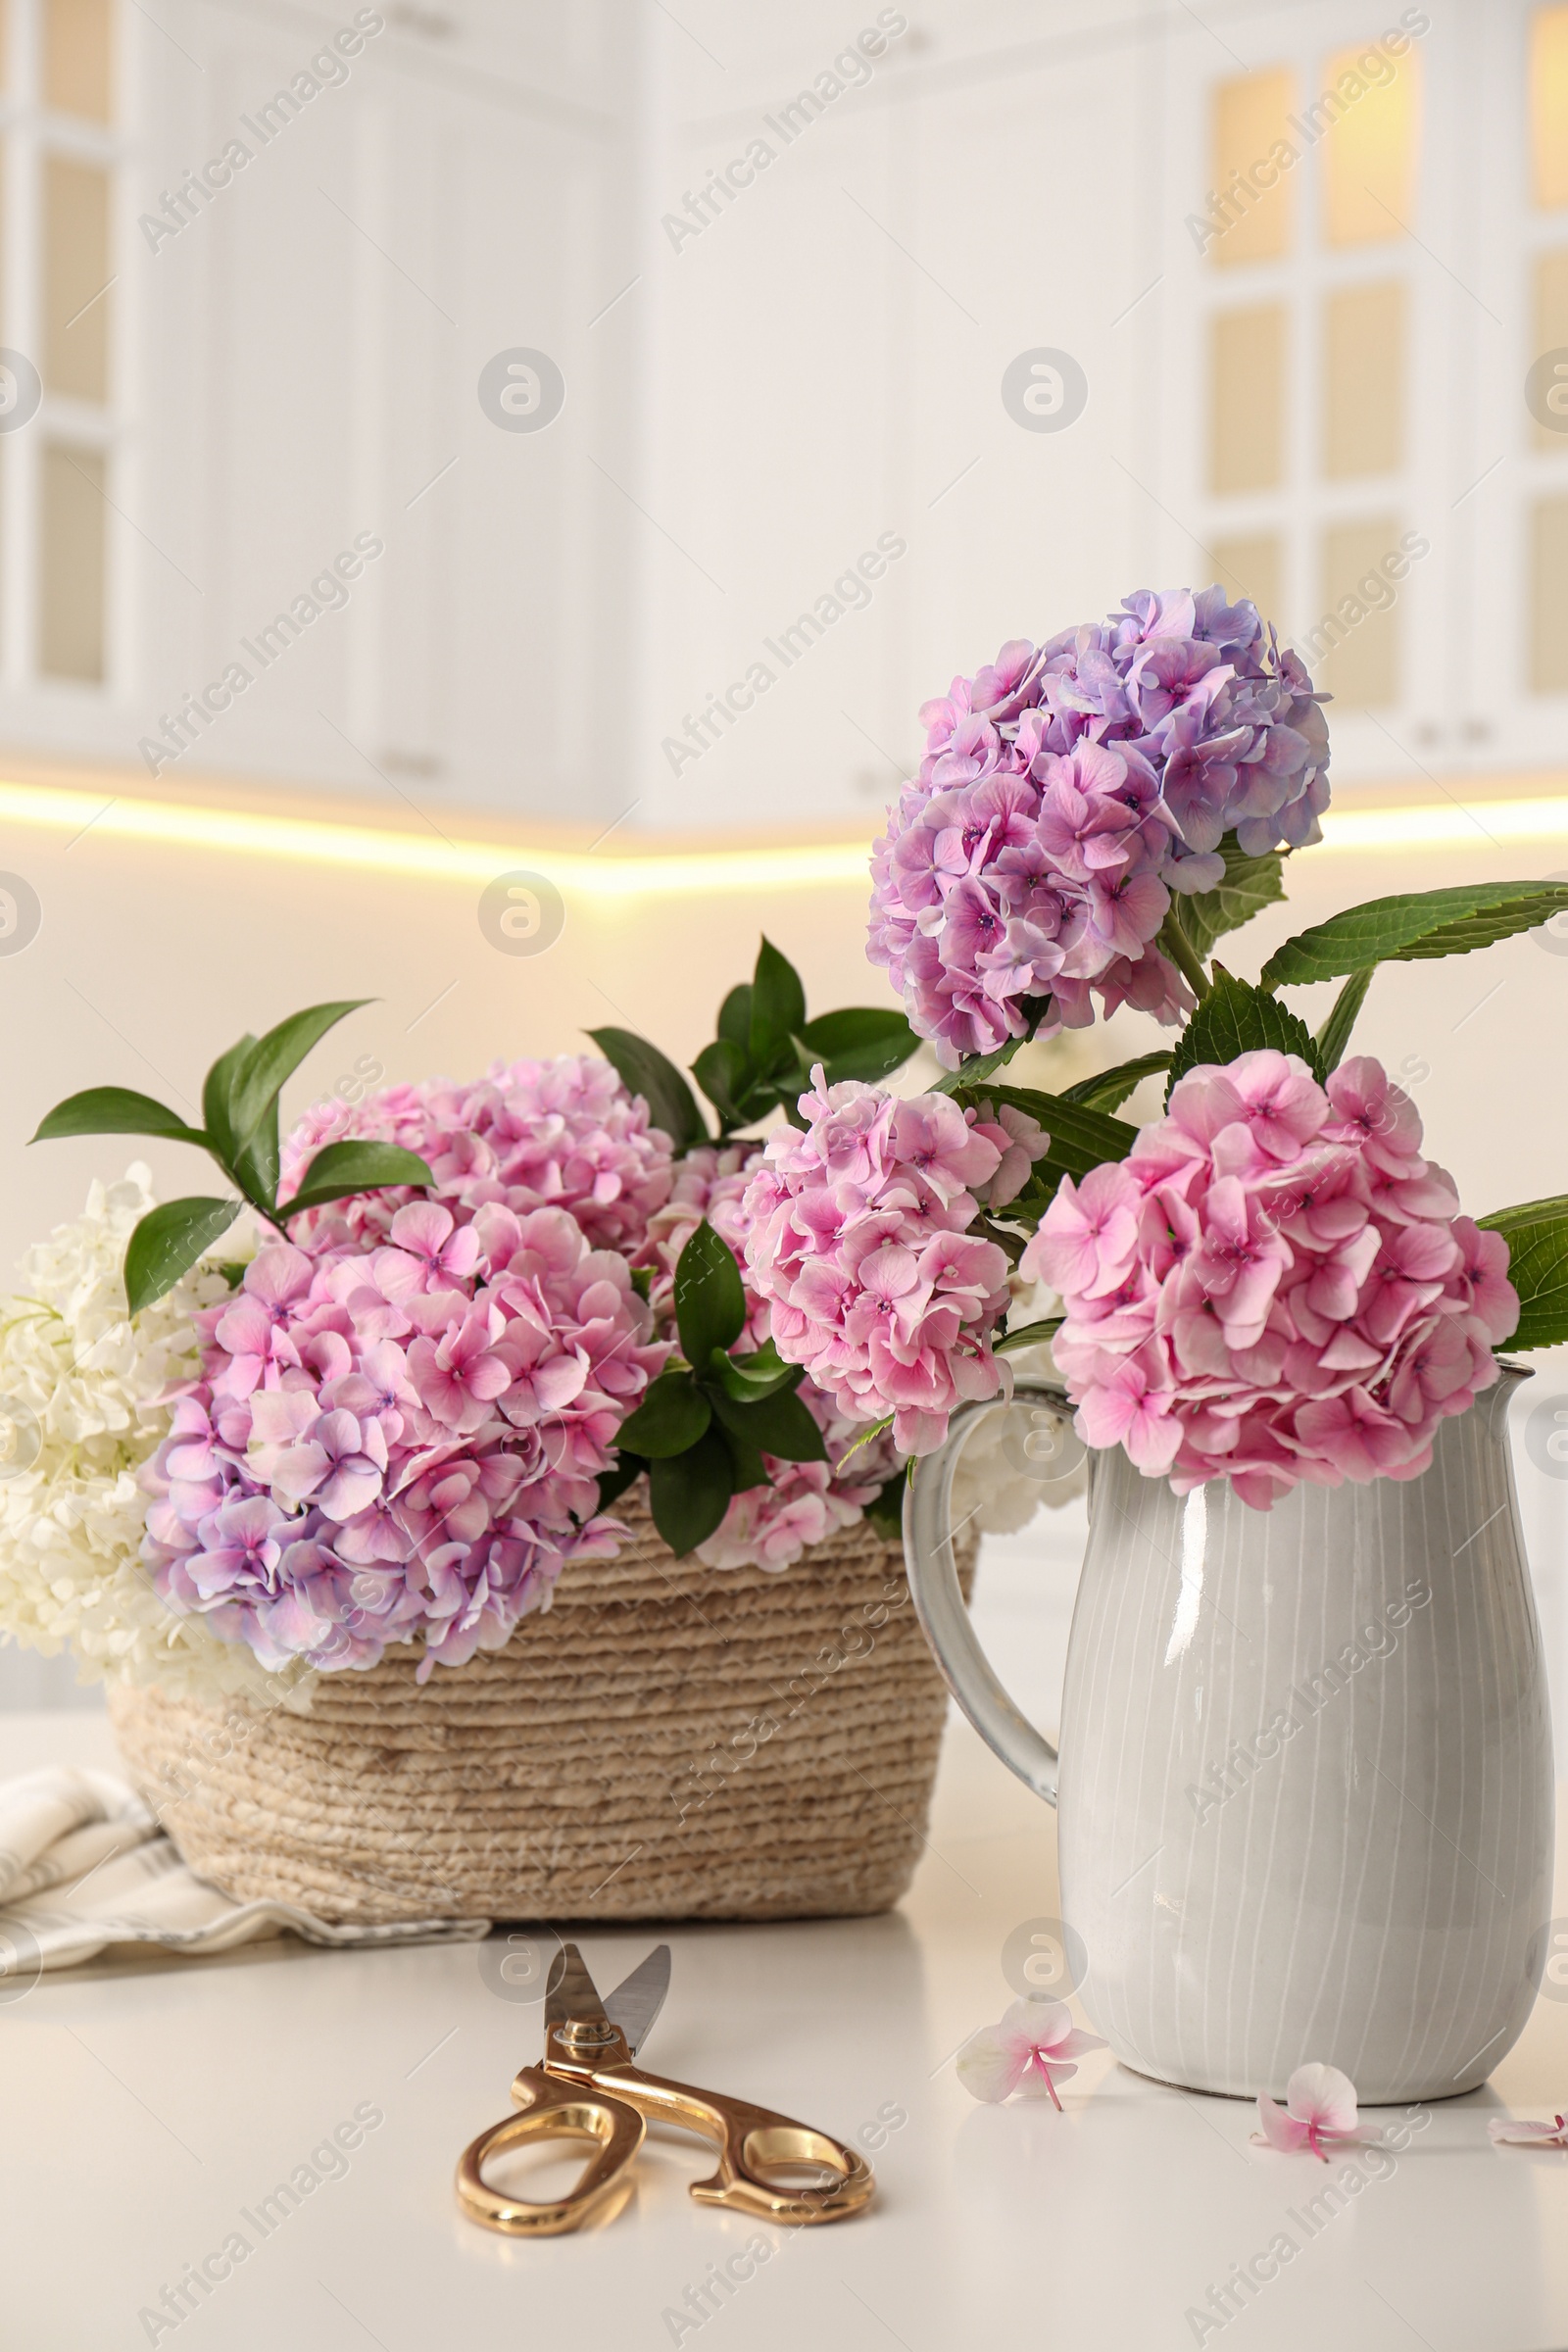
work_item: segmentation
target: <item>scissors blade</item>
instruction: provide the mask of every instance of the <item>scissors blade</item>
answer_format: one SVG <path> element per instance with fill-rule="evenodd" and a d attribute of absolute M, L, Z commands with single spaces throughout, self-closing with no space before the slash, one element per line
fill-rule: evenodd
<path fill-rule="evenodd" d="M 604 2013 L 623 2035 L 634 2058 L 662 2010 L 669 1985 L 671 1966 L 670 1946 L 661 1943 L 603 2000 Z"/>
<path fill-rule="evenodd" d="M 577 1945 L 567 1942 L 552 1966 L 547 1984 L 545 2011 L 547 2034 L 572 2020 L 595 2023 L 605 2020 L 607 2012 Z"/>

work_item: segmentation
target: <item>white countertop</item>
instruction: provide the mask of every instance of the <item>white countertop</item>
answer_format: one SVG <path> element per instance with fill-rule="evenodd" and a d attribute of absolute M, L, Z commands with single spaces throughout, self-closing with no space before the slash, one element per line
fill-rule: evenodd
<path fill-rule="evenodd" d="M 1310 2234 L 1301 2211 L 1342 2169 L 1250 2147 L 1253 2108 L 1159 2088 L 1096 2053 L 1062 2093 L 1064 2105 L 977 2106 L 956 2080 L 952 2052 L 1010 1999 L 999 1952 L 1019 1923 L 1054 1914 L 1054 1821 L 956 1721 L 948 1735 L 928 1851 L 904 1907 L 874 1921 L 587 1933 L 582 1947 L 603 1989 L 666 1935 L 674 1955 L 672 1990 L 645 2053 L 654 2070 L 753 2098 L 850 2139 L 887 2109 L 907 2115 L 875 2155 L 880 2196 L 866 2217 L 791 2234 L 691 2203 L 685 2183 L 710 2169 L 697 2142 L 651 2134 L 631 2200 L 606 2226 L 555 2240 L 509 2241 L 466 2223 L 452 2194 L 454 2159 L 474 2132 L 506 2113 L 512 2073 L 540 2054 L 540 2014 L 489 1989 L 476 1946 L 324 1954 L 286 1939 L 214 1960 L 125 1959 L 49 1978 L 0 2012 L 5 2125 L 0 2170 L 6 2249 L 0 2338 L 10 2352 L 113 2352 L 153 2341 L 212 2352 L 427 2352 L 432 2344 L 559 2346 L 579 2352 L 703 2342 L 704 2352 L 791 2347 L 1125 2346 L 1148 2352 L 1201 2343 L 1341 2352 L 1553 2352 L 1568 2343 L 1568 2154 L 1491 2146 L 1488 2114 L 1555 2112 L 1568 2096 L 1568 2002 L 1544 2000 L 1489 2087 L 1436 2108 L 1406 2150 Z M 86 1714 L 0 1718 L 0 1774 L 51 1760 L 112 1761 L 106 1722 Z M 240 2219 L 368 2103 L 385 2119 L 265 2240 Z M 138 2314 L 239 2228 L 253 2250 L 176 2328 L 151 2329 Z M 1284 2230 L 1298 2250 L 1227 2324 L 1200 2330 L 1187 2313 Z M 775 2251 L 699 2327 L 665 2318 L 709 2270 L 761 2231 Z"/>

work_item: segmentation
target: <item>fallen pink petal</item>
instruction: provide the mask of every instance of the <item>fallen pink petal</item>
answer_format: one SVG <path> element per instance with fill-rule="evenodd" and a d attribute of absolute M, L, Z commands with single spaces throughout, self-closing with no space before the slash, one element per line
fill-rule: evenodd
<path fill-rule="evenodd" d="M 1490 2137 L 1495 2145 L 1511 2144 L 1544 2147 L 1568 2148 L 1568 2120 L 1560 2112 L 1550 2121 L 1492 2118 L 1489 2123 Z"/>
<path fill-rule="evenodd" d="M 963 2047 L 956 2061 L 957 2076 L 973 2096 L 987 2103 L 1001 2103 L 1016 2092 L 1030 2098 L 1049 2097 L 1060 2112 L 1055 2083 L 1077 2074 L 1076 2058 L 1092 2050 L 1108 2046 L 1102 2038 L 1077 2028 L 1065 2003 L 1052 1997 L 1023 1997 L 1011 2004 L 999 2025 L 980 2029 Z"/>
<path fill-rule="evenodd" d="M 1286 2105 L 1283 2109 L 1264 2092 L 1257 2101 L 1262 2132 L 1252 2134 L 1252 2143 L 1291 2153 L 1303 2147 L 1327 2164 L 1330 2147 L 1354 2143 L 1376 2144 L 1382 2135 L 1378 2128 L 1357 2123 L 1357 2097 L 1353 2084 L 1341 2070 L 1315 2061 L 1298 2068 L 1288 2081 Z"/>

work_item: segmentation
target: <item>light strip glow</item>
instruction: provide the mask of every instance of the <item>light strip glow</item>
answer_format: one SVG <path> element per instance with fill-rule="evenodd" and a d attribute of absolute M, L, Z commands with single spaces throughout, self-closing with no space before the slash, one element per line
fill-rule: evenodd
<path fill-rule="evenodd" d="M 1314 855 L 1325 850 L 1358 854 L 1412 848 L 1476 850 L 1489 840 L 1494 846 L 1530 842 L 1547 843 L 1568 839 L 1568 798 L 1545 798 L 1447 803 L 1397 808 L 1358 808 L 1342 805 L 1324 814 L 1324 841 Z"/>
<path fill-rule="evenodd" d="M 832 887 L 866 888 L 868 844 L 854 843 L 603 856 L 511 843 L 463 840 L 320 819 L 113 797 L 106 806 L 91 794 L 60 787 L 0 782 L 0 821 L 94 837 L 400 875 L 422 881 L 487 884 L 501 874 L 525 870 L 544 873 L 563 891 L 610 901 Z M 1420 849 L 1475 851 L 1479 845 L 1568 842 L 1567 796 L 1362 808 L 1341 804 L 1327 813 L 1322 851 L 1359 855 Z"/>
<path fill-rule="evenodd" d="M 846 885 L 865 887 L 868 845 L 857 843 L 637 856 L 593 855 L 519 844 L 461 839 L 283 815 L 115 798 L 106 808 L 88 795 L 58 788 L 0 782 L 0 820 L 108 838 L 404 875 L 417 880 L 487 884 L 501 874 L 522 870 L 543 873 L 564 892 L 614 900 Z"/>

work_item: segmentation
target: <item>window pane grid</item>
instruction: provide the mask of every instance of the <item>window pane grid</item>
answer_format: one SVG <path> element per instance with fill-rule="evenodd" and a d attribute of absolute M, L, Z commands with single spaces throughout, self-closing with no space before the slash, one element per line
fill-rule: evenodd
<path fill-rule="evenodd" d="M 1314 674 L 1350 709 L 1381 710 L 1397 703 L 1405 685 L 1399 652 L 1403 615 L 1386 567 L 1401 536 L 1387 501 L 1410 463 L 1414 286 L 1404 261 L 1416 220 L 1420 83 L 1412 50 L 1396 59 L 1381 51 L 1310 55 L 1212 87 L 1212 201 L 1233 190 L 1272 121 L 1296 150 L 1270 213 L 1258 202 L 1240 208 L 1204 253 L 1209 266 L 1251 261 L 1253 301 L 1222 303 L 1217 279 L 1208 318 L 1205 480 L 1213 506 L 1208 546 L 1228 595 L 1246 594 L 1298 644 Z"/>
<path fill-rule="evenodd" d="M 114 177 L 121 154 L 116 119 L 115 0 L 0 0 L 0 94 L 4 107 L 5 193 L 15 209 L 8 242 L 12 272 L 0 286 L 0 342 L 24 352 L 42 379 L 42 407 L 36 419 L 5 446 L 6 502 L 0 519 L 8 601 L 0 621 L 7 678 L 22 690 L 36 679 L 93 690 L 109 675 L 110 478 L 119 424 L 113 413 L 118 323 L 114 254 Z"/>

